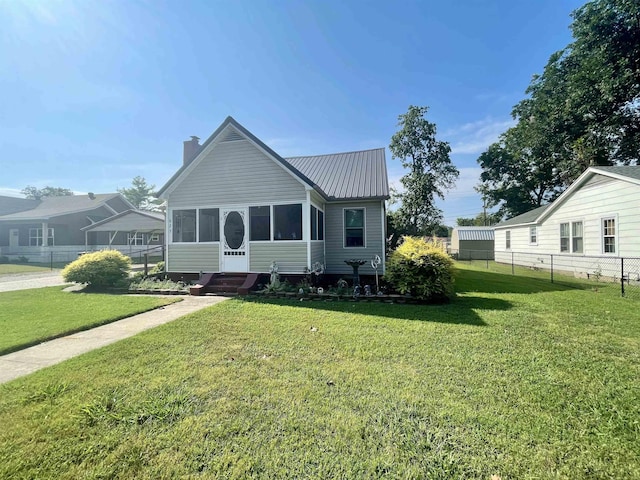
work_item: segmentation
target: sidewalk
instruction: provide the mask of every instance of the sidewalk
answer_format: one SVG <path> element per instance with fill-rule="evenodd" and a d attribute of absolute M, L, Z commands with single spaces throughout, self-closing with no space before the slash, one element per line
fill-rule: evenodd
<path fill-rule="evenodd" d="M 227 299 L 227 297 L 209 296 L 185 296 L 182 301 L 98 327 L 42 343 L 38 345 L 5 355 L 0 357 L 0 384 L 4 383 L 76 356 L 132 336 L 143 331 L 169 322 L 183 316 Z"/>

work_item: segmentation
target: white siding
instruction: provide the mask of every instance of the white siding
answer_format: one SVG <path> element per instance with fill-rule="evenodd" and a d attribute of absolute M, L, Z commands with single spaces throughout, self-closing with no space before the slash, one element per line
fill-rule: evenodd
<path fill-rule="evenodd" d="M 250 252 L 250 271 L 264 273 L 269 272 L 269 267 L 274 260 L 278 263 L 280 273 L 303 273 L 304 269 L 307 265 L 307 243 L 298 241 L 294 242 L 288 241 L 274 242 L 252 242 L 249 244 Z"/>
<path fill-rule="evenodd" d="M 326 229 L 325 237 L 326 247 L 326 272 L 332 274 L 349 274 L 353 272 L 352 268 L 343 262 L 348 259 L 362 259 L 368 261 L 358 271 L 363 274 L 371 274 L 375 273 L 369 262 L 376 254 L 383 258 L 385 244 L 383 218 L 383 205 L 382 201 L 368 202 L 337 203 L 326 203 L 325 215 Z M 344 247 L 344 237 L 343 212 L 345 208 L 365 208 L 365 247 Z M 382 265 L 377 271 L 383 272 Z"/>
<path fill-rule="evenodd" d="M 241 141 L 225 142 L 216 145 L 210 153 L 197 164 L 187 177 L 183 179 L 174 191 L 169 194 L 168 203 L 170 208 L 237 204 L 244 205 L 276 202 L 304 202 L 306 198 L 305 186 L 299 181 L 245 139 Z"/>
<path fill-rule="evenodd" d="M 220 271 L 219 264 L 219 252 L 220 248 L 219 243 L 197 244 L 199 243 L 187 243 L 183 244 L 169 244 L 167 252 L 167 264 L 166 268 L 168 272 L 197 273 L 201 271 L 208 273 Z"/>

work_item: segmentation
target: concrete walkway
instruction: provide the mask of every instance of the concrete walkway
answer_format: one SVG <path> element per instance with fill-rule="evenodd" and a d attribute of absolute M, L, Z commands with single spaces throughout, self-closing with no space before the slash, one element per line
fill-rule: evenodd
<path fill-rule="evenodd" d="M 208 296 L 201 296 L 197 297 L 185 296 L 182 301 L 98 327 L 42 343 L 38 345 L 5 355 L 0 357 L 0 384 L 4 383 L 76 356 L 132 336 L 145 330 L 167 323 L 185 315 L 225 300 L 228 297 Z"/>

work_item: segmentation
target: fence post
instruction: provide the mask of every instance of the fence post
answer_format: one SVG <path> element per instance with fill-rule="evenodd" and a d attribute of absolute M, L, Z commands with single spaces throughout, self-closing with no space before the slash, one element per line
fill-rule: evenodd
<path fill-rule="evenodd" d="M 625 258 L 621 257 L 621 282 L 621 296 L 623 297 L 625 296 L 624 277 L 624 259 Z"/>
<path fill-rule="evenodd" d="M 489 251 L 487 250 L 485 251 L 486 261 L 486 268 L 489 269 Z"/>
<path fill-rule="evenodd" d="M 52 272 L 53 268 L 53 251 L 50 251 L 50 269 Z"/>
<path fill-rule="evenodd" d="M 553 254 L 550 254 L 550 261 L 551 279 L 551 283 L 554 283 L 554 273 Z"/>
<path fill-rule="evenodd" d="M 511 268 L 512 272 L 512 275 L 514 275 L 514 252 L 511 252 L 511 264 L 512 270 Z"/>

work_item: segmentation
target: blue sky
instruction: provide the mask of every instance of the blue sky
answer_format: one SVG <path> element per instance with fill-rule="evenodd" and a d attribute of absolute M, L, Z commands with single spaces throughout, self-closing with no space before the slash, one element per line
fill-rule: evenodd
<path fill-rule="evenodd" d="M 78 192 L 106 193 L 127 186 L 139 174 L 160 188 L 181 165 L 182 144 L 191 134 L 206 139 L 229 114 L 283 156 L 310 155 L 386 146 L 389 177 L 394 183 L 403 173 L 399 160 L 392 159 L 387 146 L 397 128 L 397 117 L 411 105 L 430 106 L 427 118 L 438 125 L 438 139 L 451 143 L 453 162 L 462 172 L 456 188 L 440 203 L 449 226 L 460 216 L 476 216 L 483 204 L 473 188 L 478 182 L 479 170 L 476 159 L 511 124 L 510 110 L 523 96 L 533 74 L 541 72 L 550 54 L 570 43 L 570 13 L 585 2 L 567 0 L 347 1 L 269 1 L 0 0 L 0 194 L 16 194 L 27 185 L 66 187 Z"/>

